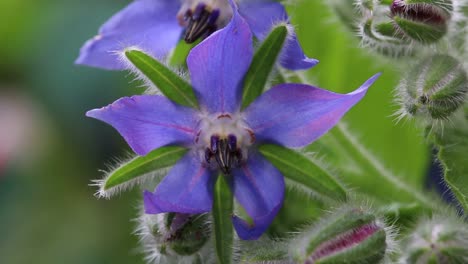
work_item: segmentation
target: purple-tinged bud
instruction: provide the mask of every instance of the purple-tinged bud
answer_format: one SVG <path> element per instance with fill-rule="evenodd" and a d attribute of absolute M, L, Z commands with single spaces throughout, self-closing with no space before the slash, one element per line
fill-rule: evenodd
<path fill-rule="evenodd" d="M 436 215 L 429 219 L 422 219 L 417 225 L 414 231 L 406 242 L 404 254 L 400 263 L 417 264 L 431 264 L 468 263 L 468 225 L 452 213 L 442 215 Z"/>
<path fill-rule="evenodd" d="M 394 0 L 390 7 L 390 15 L 397 32 L 408 39 L 424 44 L 429 44 L 439 41 L 448 31 L 448 25 L 452 16 L 453 8 L 452 0 Z"/>
<path fill-rule="evenodd" d="M 397 100 L 402 107 L 399 113 L 402 117 L 406 115 L 415 116 L 419 116 L 432 120 L 447 119 L 457 110 L 463 106 L 468 90 L 468 81 L 467 76 L 462 64 L 456 59 L 450 56 L 438 54 L 427 57 L 422 60 L 411 68 L 400 83 L 398 90 Z"/>
<path fill-rule="evenodd" d="M 327 263 L 379 263 L 388 258 L 394 247 L 393 237 L 394 235 L 391 229 L 384 224 L 386 223 L 368 209 L 359 207 L 343 207 L 324 218 L 314 227 L 310 231 L 305 231 L 297 241 L 292 246 L 298 263 L 310 264 Z"/>
<path fill-rule="evenodd" d="M 358 31 L 362 41 L 362 46 L 370 49 L 388 57 L 403 57 L 413 55 L 418 46 L 412 41 L 405 37 L 402 33 L 398 31 L 393 22 L 389 17 L 388 3 L 386 6 L 378 1 L 358 1 L 359 10 L 361 11 L 362 17 L 359 24 Z"/>
<path fill-rule="evenodd" d="M 138 220 L 138 225 L 136 233 L 140 238 L 141 243 L 146 254 L 146 259 L 151 263 L 181 263 L 182 259 L 188 263 L 194 263 L 202 257 L 210 256 L 210 250 L 206 246 L 211 234 L 208 222 L 208 215 L 204 214 L 200 215 L 196 215 L 173 213 L 150 215 L 143 214 Z"/>

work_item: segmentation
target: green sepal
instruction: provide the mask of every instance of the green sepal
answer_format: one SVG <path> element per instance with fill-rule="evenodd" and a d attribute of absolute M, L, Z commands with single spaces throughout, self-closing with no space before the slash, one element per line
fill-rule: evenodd
<path fill-rule="evenodd" d="M 217 258 L 219 264 L 228 264 L 232 263 L 234 235 L 232 222 L 231 220 L 233 212 L 233 195 L 228 185 L 227 180 L 224 175 L 219 175 L 215 186 L 213 208 L 212 212 L 213 218 L 213 225 L 215 245 L 215 250 Z"/>
<path fill-rule="evenodd" d="M 310 159 L 293 150 L 276 145 L 268 144 L 259 146 L 259 150 L 265 158 L 271 162 L 286 178 L 307 188 L 315 193 L 334 200 L 343 201 L 347 201 L 347 195 L 345 190 L 329 172 L 318 164 L 314 162 Z"/>
<path fill-rule="evenodd" d="M 170 56 L 169 63 L 170 66 L 187 68 L 186 61 L 186 59 L 192 48 L 199 44 L 200 40 L 197 41 L 193 43 L 187 43 L 183 40 L 181 40 L 177 45 Z"/>
<path fill-rule="evenodd" d="M 395 23 L 402 32 L 408 37 L 421 43 L 426 44 L 430 44 L 435 42 L 442 38 L 447 32 L 447 25 L 443 23 L 439 24 L 427 24 L 423 22 L 415 21 L 396 16 L 393 19 Z"/>
<path fill-rule="evenodd" d="M 108 175 L 103 181 L 101 188 L 101 192 L 105 193 L 126 184 L 130 184 L 143 176 L 156 170 L 166 168 L 176 163 L 182 156 L 186 154 L 188 150 L 184 148 L 176 146 L 167 146 L 155 150 L 144 156 L 139 156 L 123 164 L 108 174 Z"/>
<path fill-rule="evenodd" d="M 468 121 L 461 117 L 457 117 L 459 119 L 453 120 L 456 126 L 448 126 L 434 131 L 434 133 L 429 135 L 433 140 L 438 150 L 437 156 L 444 170 L 444 181 L 451 190 L 466 213 L 468 212 L 468 164 L 467 160 L 468 146 Z M 432 128 L 428 128 L 429 131 Z"/>
<path fill-rule="evenodd" d="M 275 27 L 261 45 L 255 54 L 249 69 L 244 79 L 244 86 L 242 98 L 242 109 L 246 108 L 251 103 L 259 96 L 261 95 L 263 91 L 274 66 L 287 38 L 288 32 L 287 26 L 283 24 Z"/>
<path fill-rule="evenodd" d="M 185 80 L 162 63 L 141 51 L 137 50 L 127 50 L 125 53 L 126 58 L 144 75 L 168 98 L 178 104 L 194 108 L 198 108 L 198 103 L 195 94 L 191 85 Z"/>

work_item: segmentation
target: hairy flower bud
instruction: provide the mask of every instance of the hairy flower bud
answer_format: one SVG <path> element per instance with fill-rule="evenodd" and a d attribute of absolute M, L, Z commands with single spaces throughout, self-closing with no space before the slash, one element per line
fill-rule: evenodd
<path fill-rule="evenodd" d="M 200 215 L 196 215 L 173 213 L 166 213 L 168 214 L 150 215 L 143 214 L 138 220 L 139 224 L 136 232 L 139 237 L 147 256 L 147 260 L 151 263 L 193 263 L 193 261 L 198 260 L 209 255 L 204 253 L 204 249 L 210 237 L 211 233 L 208 224 L 208 217 L 206 214 Z"/>
<path fill-rule="evenodd" d="M 299 262 L 307 264 L 324 263 L 379 263 L 384 260 L 393 249 L 394 245 L 393 240 L 394 235 L 389 227 L 371 211 L 365 208 L 357 207 L 343 207 L 324 218 L 313 228 L 309 231 L 306 231 L 297 242 L 291 245 L 300 249 L 298 253 L 294 254 Z"/>
<path fill-rule="evenodd" d="M 380 1 L 378 0 L 372 1 L 358 1 L 357 4 L 362 15 L 362 18 L 359 24 L 358 31 L 362 41 L 362 45 L 383 55 L 391 57 L 399 57 L 412 55 L 417 47 L 412 41 L 405 37 L 398 31 L 393 22 L 389 17 L 389 7 Z"/>
<path fill-rule="evenodd" d="M 416 1 L 412 0 L 394 0 L 390 8 L 390 14 L 395 27 L 399 33 L 412 40 L 425 44 L 433 43 L 439 40 L 447 33 L 449 21 L 452 15 L 453 7 L 451 0 L 420 0 Z"/>
<path fill-rule="evenodd" d="M 454 112 L 462 106 L 465 100 L 465 96 L 468 90 L 468 82 L 466 73 L 461 63 L 451 56 L 438 54 L 427 57 L 410 69 L 406 76 L 400 83 L 397 101 L 401 103 L 402 108 L 399 113 L 401 116 L 408 115 L 414 116 L 418 115 L 432 119 L 447 119 Z"/>
<path fill-rule="evenodd" d="M 401 262 L 411 264 L 427 264 L 464 263 L 468 263 L 468 226 L 452 214 L 437 215 L 430 219 L 424 219 L 420 221 L 415 230 L 408 240 L 404 252 L 404 256 Z"/>

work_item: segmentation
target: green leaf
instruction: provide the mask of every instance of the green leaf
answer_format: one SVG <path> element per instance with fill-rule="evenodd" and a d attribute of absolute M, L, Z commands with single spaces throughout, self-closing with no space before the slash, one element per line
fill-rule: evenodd
<path fill-rule="evenodd" d="M 468 212 L 468 143 L 468 122 L 463 116 L 458 116 L 453 120 L 453 125 L 448 125 L 439 130 L 433 130 L 434 133 L 430 135 L 438 149 L 438 158 L 444 170 L 444 179 L 447 184 L 463 208 L 466 215 Z"/>
<path fill-rule="evenodd" d="M 191 85 L 177 74 L 157 60 L 139 50 L 129 50 L 125 52 L 125 54 L 129 61 L 144 75 L 167 97 L 178 104 L 194 108 L 198 108 L 198 103 Z"/>
<path fill-rule="evenodd" d="M 261 95 L 268 80 L 268 78 L 283 47 L 287 37 L 288 31 L 286 25 L 280 25 L 275 27 L 264 41 L 254 56 L 248 72 L 247 73 L 244 80 L 244 86 L 242 98 L 242 109 L 245 108 L 259 96 Z"/>
<path fill-rule="evenodd" d="M 231 221 L 231 217 L 233 213 L 233 195 L 230 190 L 228 184 L 224 175 L 219 175 L 215 186 L 213 210 L 212 209 L 213 218 L 215 241 L 215 248 L 218 261 L 219 264 L 228 264 L 232 262 L 233 246 L 233 239 L 234 239 L 232 222 Z"/>
<path fill-rule="evenodd" d="M 283 205 L 268 229 L 268 233 L 271 237 L 289 239 L 292 233 L 297 232 L 297 230 L 301 230 L 304 226 L 309 225 L 317 221 L 324 211 L 328 209 L 328 204 L 316 197 L 310 196 L 307 192 L 298 191 L 296 187 L 292 186 L 286 185 L 285 195 Z"/>
<path fill-rule="evenodd" d="M 186 68 L 186 59 L 192 48 L 199 44 L 200 40 L 197 41 L 193 43 L 188 44 L 183 40 L 181 40 L 175 48 L 170 57 L 169 61 L 169 65 L 171 66 L 178 67 L 182 67 Z"/>
<path fill-rule="evenodd" d="M 109 173 L 107 177 L 103 181 L 100 192 L 104 196 L 109 196 L 116 189 L 123 188 L 129 184 L 131 184 L 138 180 L 143 176 L 156 170 L 165 168 L 171 166 L 177 162 L 181 157 L 187 153 L 187 149 L 176 146 L 167 146 L 155 150 L 144 156 L 139 156 L 123 164 L 113 171 Z"/>
<path fill-rule="evenodd" d="M 316 193 L 335 200 L 344 201 L 347 199 L 346 191 L 329 172 L 316 163 L 297 152 L 280 146 L 267 144 L 259 147 L 260 152 L 276 167 L 280 170 L 283 175 L 287 178 L 306 187 Z"/>

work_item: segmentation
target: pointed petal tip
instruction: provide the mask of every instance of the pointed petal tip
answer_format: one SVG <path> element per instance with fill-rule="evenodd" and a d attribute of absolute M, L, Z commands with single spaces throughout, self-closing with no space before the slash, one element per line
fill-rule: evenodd
<path fill-rule="evenodd" d="M 232 216 L 232 222 L 238 236 L 243 240 L 256 240 L 260 238 L 266 231 L 272 222 L 283 205 L 283 200 L 277 206 L 272 209 L 269 213 L 263 216 L 259 217 L 253 219 L 253 224 L 250 224 L 246 221 L 239 217 L 235 215 Z"/>
<path fill-rule="evenodd" d="M 97 118 L 97 116 L 99 112 L 100 109 L 94 109 L 87 111 L 85 114 L 86 117 L 95 118 Z"/>
<path fill-rule="evenodd" d="M 306 70 L 310 69 L 315 66 L 319 63 L 319 60 L 311 58 L 309 58 L 305 56 L 304 55 L 302 59 L 296 59 L 292 57 L 290 58 L 286 57 L 287 53 L 283 52 L 283 59 L 286 59 L 281 62 L 280 61 L 281 66 L 289 70 L 294 71 Z"/>
<path fill-rule="evenodd" d="M 319 63 L 319 60 L 311 58 L 306 57 L 304 60 L 305 63 L 310 65 L 309 69 L 310 68 L 313 67 Z"/>
<path fill-rule="evenodd" d="M 353 94 L 366 93 L 367 91 L 374 82 L 380 77 L 381 73 L 378 73 L 374 75 L 362 84 L 359 88 L 354 91 L 348 94 L 352 95 Z"/>
<path fill-rule="evenodd" d="M 83 59 L 81 54 L 75 59 L 74 64 L 77 65 L 82 65 L 83 63 Z"/>
<path fill-rule="evenodd" d="M 264 232 L 258 232 L 258 230 L 253 226 L 247 223 L 246 221 L 239 217 L 233 214 L 232 219 L 233 225 L 239 237 L 243 240 L 256 240 L 260 238 L 263 233 Z"/>

